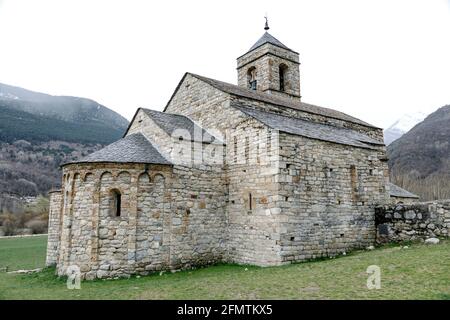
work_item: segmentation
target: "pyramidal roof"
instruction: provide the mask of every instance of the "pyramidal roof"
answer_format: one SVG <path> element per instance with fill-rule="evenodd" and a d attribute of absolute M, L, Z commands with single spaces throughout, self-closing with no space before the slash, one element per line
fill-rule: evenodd
<path fill-rule="evenodd" d="M 266 43 L 270 43 L 277 46 L 288 50 L 293 51 L 282 43 L 281 42 L 266 31 L 263 35 L 249 50 L 249 52 Z"/>

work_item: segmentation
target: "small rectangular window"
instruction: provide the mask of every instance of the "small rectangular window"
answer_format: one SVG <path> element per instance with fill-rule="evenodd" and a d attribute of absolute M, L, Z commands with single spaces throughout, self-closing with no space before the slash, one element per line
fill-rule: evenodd
<path fill-rule="evenodd" d="M 245 160 L 248 165 L 249 162 L 249 137 L 245 137 Z"/>
<path fill-rule="evenodd" d="M 351 185 L 352 197 L 353 201 L 357 201 L 359 197 L 358 190 L 358 174 L 357 169 L 355 165 L 351 165 L 350 167 L 351 181 Z"/>
<path fill-rule="evenodd" d="M 238 154 L 237 147 L 237 138 L 235 135 L 234 137 L 233 145 L 234 149 L 234 163 L 237 163 L 237 152 Z"/>

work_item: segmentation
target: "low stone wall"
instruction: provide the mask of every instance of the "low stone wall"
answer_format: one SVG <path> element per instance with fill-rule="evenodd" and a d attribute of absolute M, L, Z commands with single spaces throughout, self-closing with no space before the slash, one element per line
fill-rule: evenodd
<path fill-rule="evenodd" d="M 448 237 L 450 233 L 450 200 L 444 200 L 440 201 L 419 203 L 404 205 L 403 204 L 382 206 L 376 208 L 375 219 L 377 230 L 377 242 L 382 243 L 392 241 L 410 241 L 434 237 Z"/>

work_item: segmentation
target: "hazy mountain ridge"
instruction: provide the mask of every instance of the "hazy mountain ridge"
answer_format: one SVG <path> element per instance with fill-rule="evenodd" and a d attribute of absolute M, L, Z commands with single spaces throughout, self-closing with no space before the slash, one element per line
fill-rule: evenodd
<path fill-rule="evenodd" d="M 118 114 L 92 100 L 83 98 L 59 96 L 53 96 L 3 84 L 0 84 L 0 202 L 2 193 L 15 194 L 22 196 L 44 194 L 51 189 L 60 185 L 60 171 L 59 166 L 63 163 L 91 153 L 110 143 L 119 139 L 125 131 L 128 124 L 127 120 Z"/>
<path fill-rule="evenodd" d="M 392 142 L 387 148 L 389 159 L 389 164 L 392 181 L 400 186 L 405 188 L 414 193 L 418 194 L 424 200 L 431 200 L 441 198 L 450 198 L 450 105 L 446 105 L 431 114 L 396 141 Z"/>
<path fill-rule="evenodd" d="M 55 140 L 83 143 L 93 143 L 108 144 L 120 138 L 124 131 L 124 127 L 112 127 L 104 123 L 96 121 L 86 121 L 82 120 L 78 121 L 67 121 L 52 117 L 33 114 L 17 109 L 6 101 L 0 100 L 0 141 L 11 143 L 17 140 L 26 140 L 33 143 L 37 143 Z"/>
<path fill-rule="evenodd" d="M 128 121 L 123 117 L 115 112 L 96 102 L 91 99 L 67 96 L 54 96 L 29 90 L 0 83 L 0 101 L 6 101 L 9 107 L 17 110 L 21 110 L 36 115 L 49 117 L 71 122 L 87 121 L 101 123 L 111 126 L 124 127 L 128 126 Z"/>

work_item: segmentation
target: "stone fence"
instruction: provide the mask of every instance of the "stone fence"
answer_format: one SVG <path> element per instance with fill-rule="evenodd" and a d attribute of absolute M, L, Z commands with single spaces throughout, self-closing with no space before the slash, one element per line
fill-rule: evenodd
<path fill-rule="evenodd" d="M 381 206 L 376 208 L 375 217 L 375 221 L 377 229 L 377 242 L 381 243 L 393 241 L 410 241 L 423 239 L 433 237 L 448 237 L 450 233 L 450 200 L 443 200 L 439 201 L 417 203 L 405 205 L 401 204 Z"/>

